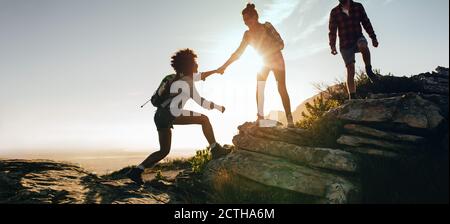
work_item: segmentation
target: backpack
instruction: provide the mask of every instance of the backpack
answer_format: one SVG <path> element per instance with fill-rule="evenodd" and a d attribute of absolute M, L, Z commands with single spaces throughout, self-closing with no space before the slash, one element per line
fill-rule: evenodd
<path fill-rule="evenodd" d="M 283 50 L 284 48 L 284 42 L 282 38 L 278 32 L 272 24 L 268 22 L 267 21 L 264 25 L 266 32 L 270 38 L 271 40 L 271 44 L 278 50 Z"/>
<path fill-rule="evenodd" d="M 151 98 L 151 102 L 155 107 L 159 108 L 163 108 L 167 106 L 170 101 L 173 97 L 170 96 L 170 87 L 174 81 L 175 82 L 178 78 L 177 74 L 172 74 L 167 76 L 162 80 L 160 85 Z"/>

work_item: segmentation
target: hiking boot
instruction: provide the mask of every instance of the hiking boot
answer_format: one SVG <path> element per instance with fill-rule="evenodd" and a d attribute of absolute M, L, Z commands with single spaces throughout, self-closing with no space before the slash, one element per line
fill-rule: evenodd
<path fill-rule="evenodd" d="M 144 171 L 144 170 L 137 168 L 133 168 L 127 173 L 127 177 L 137 184 L 142 185 L 144 184 L 144 182 L 142 178 L 142 174 Z"/>
<path fill-rule="evenodd" d="M 350 93 L 349 97 L 349 101 L 350 100 L 362 99 L 355 93 Z"/>
<path fill-rule="evenodd" d="M 367 66 L 369 67 L 366 67 L 366 73 L 368 77 L 370 82 L 372 83 L 376 83 L 376 82 L 380 81 L 380 76 L 374 73 L 371 66 Z"/>
<path fill-rule="evenodd" d="M 225 156 L 229 154 L 232 151 L 228 148 L 225 148 L 218 144 L 215 144 L 217 145 L 213 148 L 211 148 L 212 159 L 215 160 Z"/>

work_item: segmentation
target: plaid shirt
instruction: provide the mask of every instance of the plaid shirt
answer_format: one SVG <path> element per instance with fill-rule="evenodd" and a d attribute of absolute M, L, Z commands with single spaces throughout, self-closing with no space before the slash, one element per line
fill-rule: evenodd
<path fill-rule="evenodd" d="M 332 10 L 330 15 L 329 28 L 329 39 L 331 48 L 336 47 L 337 31 L 339 31 L 340 48 L 343 49 L 350 48 L 356 44 L 357 40 L 363 36 L 361 24 L 369 35 L 371 39 L 376 40 L 376 35 L 369 19 L 362 4 L 352 1 L 349 12 L 349 16 L 343 12 L 341 5 L 339 5 Z"/>

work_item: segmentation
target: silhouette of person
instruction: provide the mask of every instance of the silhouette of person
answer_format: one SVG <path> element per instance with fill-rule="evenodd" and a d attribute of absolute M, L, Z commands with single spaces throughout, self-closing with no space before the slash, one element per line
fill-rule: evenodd
<path fill-rule="evenodd" d="M 228 66 L 240 58 L 249 44 L 263 57 L 264 63 L 262 70 L 258 73 L 257 78 L 258 83 L 256 96 L 257 100 L 258 112 L 257 116 L 259 121 L 264 119 L 264 94 L 265 84 L 271 70 L 274 74 L 278 84 L 278 90 L 282 100 L 286 115 L 289 127 L 293 127 L 294 125 L 291 109 L 291 105 L 289 96 L 286 85 L 286 78 L 285 63 L 282 51 L 284 48 L 284 42 L 280 35 L 271 23 L 267 22 L 263 24 L 259 22 L 259 16 L 254 4 L 248 4 L 242 12 L 244 23 L 250 29 L 245 32 L 239 47 L 232 55 L 222 67 L 218 68 L 219 72 L 224 73 Z"/>
<path fill-rule="evenodd" d="M 361 24 L 369 35 L 372 40 L 372 45 L 376 47 L 380 46 L 371 23 L 362 4 L 355 2 L 352 0 L 339 0 L 339 5 L 332 9 L 329 22 L 329 43 L 331 48 L 331 52 L 334 56 L 338 54 L 336 47 L 337 31 L 339 34 L 340 50 L 347 69 L 347 86 L 349 95 L 349 99 L 353 99 L 357 98 L 356 92 L 356 88 L 354 79 L 355 75 L 355 54 L 360 52 L 362 54 L 366 67 L 366 72 L 371 82 L 373 83 L 379 80 L 379 75 L 377 75 L 372 71 L 371 56 L 367 39 L 363 36 Z"/>
<path fill-rule="evenodd" d="M 160 145 L 160 150 L 152 154 L 138 166 L 130 170 L 127 175 L 130 179 L 139 184 L 143 184 L 142 174 L 146 168 L 151 168 L 166 157 L 169 153 L 171 148 L 173 125 L 201 125 L 204 135 L 209 143 L 213 159 L 216 159 L 229 153 L 229 151 L 216 142 L 214 132 L 211 124 L 207 116 L 197 113 L 191 111 L 183 110 L 183 108 L 189 99 L 193 99 L 198 104 L 208 110 L 216 109 L 223 113 L 225 108 L 207 100 L 199 96 L 194 84 L 195 81 L 204 80 L 209 76 L 219 72 L 216 70 L 202 73 L 198 73 L 198 65 L 196 61 L 197 56 L 191 49 L 187 49 L 177 52 L 172 58 L 172 66 L 177 74 L 170 75 L 164 78 L 156 93 L 164 99 L 159 104 L 154 119 L 158 132 Z"/>

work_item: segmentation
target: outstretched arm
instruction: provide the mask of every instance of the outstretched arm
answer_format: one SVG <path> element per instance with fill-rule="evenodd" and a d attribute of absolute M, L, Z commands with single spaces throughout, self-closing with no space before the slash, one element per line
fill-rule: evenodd
<path fill-rule="evenodd" d="M 224 65 L 221 66 L 218 70 L 219 73 L 223 74 L 229 65 L 230 65 L 239 59 L 245 51 L 248 45 L 248 35 L 247 31 L 244 35 L 240 45 L 238 48 L 227 61 Z"/>
<path fill-rule="evenodd" d="M 191 98 L 199 105 L 208 110 L 211 110 L 215 109 L 223 113 L 224 113 L 225 109 L 226 108 L 222 106 L 209 101 L 202 97 L 200 95 L 195 87 L 195 86 L 192 82 L 191 91 L 192 91 Z"/>
<path fill-rule="evenodd" d="M 207 80 L 205 79 L 212 75 L 215 74 L 222 74 L 217 70 L 211 70 L 213 71 L 209 71 L 200 73 L 201 77 L 199 78 L 203 81 Z M 198 79 L 197 81 L 199 81 Z"/>
<path fill-rule="evenodd" d="M 378 42 L 377 37 L 374 30 L 370 20 L 367 15 L 365 10 L 363 6 L 360 7 L 362 7 L 361 12 L 362 10 L 362 20 L 361 22 L 364 28 L 369 35 L 372 40 L 374 47 L 378 47 Z"/>

